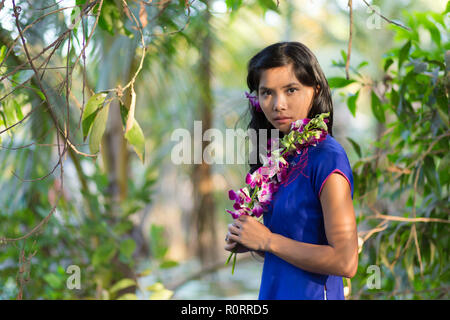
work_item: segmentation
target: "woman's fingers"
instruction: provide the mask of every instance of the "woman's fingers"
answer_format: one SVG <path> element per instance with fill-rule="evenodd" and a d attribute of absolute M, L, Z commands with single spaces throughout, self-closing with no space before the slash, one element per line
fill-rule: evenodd
<path fill-rule="evenodd" d="M 228 232 L 225 239 L 226 243 L 225 249 L 227 250 L 231 250 L 231 249 L 235 248 L 237 242 L 231 239 L 231 235 L 232 236 L 230 232 Z"/>
<path fill-rule="evenodd" d="M 240 245 L 238 242 L 240 235 L 241 230 L 240 230 L 239 226 L 236 225 L 236 223 L 233 223 L 228 225 L 228 233 L 226 234 L 225 241 L 226 241 L 225 250 L 230 251 L 242 252 L 246 252 L 249 250 L 248 249 Z"/>
<path fill-rule="evenodd" d="M 233 234 L 229 232 L 228 232 L 225 239 L 227 243 L 233 243 L 237 242 L 237 239 L 239 239 L 239 236 L 235 234 Z"/>
<path fill-rule="evenodd" d="M 225 246 L 225 250 L 232 252 L 239 253 L 244 253 L 249 251 L 249 249 L 242 245 L 236 242 L 231 243 L 233 244 L 228 244 Z"/>
<path fill-rule="evenodd" d="M 224 250 L 231 251 L 236 247 L 237 243 L 235 242 L 230 242 L 232 243 L 227 243 L 224 248 L 226 249 Z"/>
<path fill-rule="evenodd" d="M 236 235 L 239 235 L 240 233 L 240 229 L 233 224 L 229 224 L 228 227 L 229 233 Z"/>

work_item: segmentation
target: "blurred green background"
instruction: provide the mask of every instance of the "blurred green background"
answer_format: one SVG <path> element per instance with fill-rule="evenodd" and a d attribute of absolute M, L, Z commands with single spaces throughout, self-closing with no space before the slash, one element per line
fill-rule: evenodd
<path fill-rule="evenodd" d="M 352 1 L 352 40 L 348 79 L 344 68 L 348 59 L 349 13 L 348 0 L 247 0 L 186 1 L 44 0 L 40 1 L 8 0 L 0 2 L 0 299 L 257 299 L 263 263 L 249 254 L 240 255 L 234 276 L 225 264 L 228 253 L 223 248 L 230 215 L 224 211 L 232 206 L 227 190 L 243 187 L 246 164 L 175 164 L 171 155 L 178 140 L 172 136 L 176 129 L 186 129 L 194 136 L 194 121 L 202 121 L 202 133 L 208 129 L 245 129 L 248 122 L 246 91 L 246 64 L 262 48 L 279 41 L 301 41 L 315 53 L 332 87 L 334 106 L 334 136 L 345 148 L 354 171 L 355 185 L 354 201 L 360 239 L 360 260 L 356 277 L 344 280 L 346 299 L 449 299 L 448 243 L 449 143 L 448 99 L 450 84 L 449 6 L 447 0 Z M 215 154 L 225 162 L 225 146 L 215 141 Z M 242 154 L 245 145 L 237 145 L 235 152 Z"/>

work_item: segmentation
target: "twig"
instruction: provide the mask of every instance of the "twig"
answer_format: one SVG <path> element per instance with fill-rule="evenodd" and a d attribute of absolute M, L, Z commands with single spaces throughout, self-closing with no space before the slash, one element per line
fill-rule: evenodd
<path fill-rule="evenodd" d="M 416 224 L 413 224 L 412 231 L 414 239 L 418 257 L 421 275 L 423 278 L 423 268 L 421 256 L 420 249 L 418 241 Z M 420 173 L 421 167 L 419 167 L 416 171 L 416 176 L 414 182 L 413 188 L 414 192 L 413 197 L 413 201 L 412 208 L 413 218 L 416 219 L 416 202 L 417 188 L 418 180 Z"/>
<path fill-rule="evenodd" d="M 363 0 L 363 1 L 370 9 L 387 22 L 391 24 L 393 24 L 402 28 L 406 30 L 411 31 L 411 29 L 410 28 L 400 24 L 387 18 L 374 9 L 366 0 Z"/>
<path fill-rule="evenodd" d="M 383 221 L 376 227 L 370 230 L 366 231 L 362 231 L 358 232 L 358 235 L 361 236 L 364 234 L 367 234 L 363 237 L 365 238 L 362 238 L 363 242 L 365 242 L 374 234 L 378 232 L 384 231 L 388 226 L 388 221 Z"/>
<path fill-rule="evenodd" d="M 421 217 L 419 218 L 415 217 L 411 218 L 395 216 L 381 214 L 377 209 L 371 206 L 369 206 L 370 209 L 375 212 L 375 215 L 366 217 L 366 219 L 381 219 L 389 221 L 394 221 L 407 222 L 416 223 L 420 222 L 427 223 L 433 222 L 442 223 L 450 223 L 450 220 L 446 220 L 437 218 L 431 218 Z"/>
<path fill-rule="evenodd" d="M 350 0 L 348 1 L 349 13 L 349 36 L 348 47 L 346 63 L 345 68 L 346 75 L 346 79 L 349 80 L 350 78 L 349 74 L 350 60 L 352 43 L 353 23 L 353 11 L 352 0 Z"/>
<path fill-rule="evenodd" d="M 72 76 L 72 73 L 79 61 L 80 57 L 85 55 L 85 49 L 88 45 L 93 35 L 98 23 L 102 8 L 104 0 L 103 0 L 96 0 L 91 3 L 90 3 L 85 7 L 86 13 L 87 14 L 95 4 L 99 1 L 100 1 L 97 16 L 91 31 L 86 42 L 77 58 L 74 63 L 73 66 L 70 76 Z M 84 31 L 83 33 L 83 38 L 84 36 Z"/>
<path fill-rule="evenodd" d="M 430 144 L 428 148 L 425 152 L 421 153 L 420 157 L 419 157 L 405 168 L 405 170 L 406 170 L 410 169 L 420 161 L 422 161 L 431 151 L 434 146 L 442 139 L 450 136 L 450 131 L 448 131 L 433 139 L 435 140 Z M 394 177 L 394 181 L 395 180 L 403 173 L 399 173 Z"/>
<path fill-rule="evenodd" d="M 138 68 L 132 78 L 122 89 L 122 91 L 124 91 L 130 86 L 132 86 L 132 94 L 133 96 L 134 89 L 133 85 L 134 85 L 136 79 L 143 66 L 144 59 L 146 54 L 146 49 L 144 37 L 141 25 L 140 26 L 139 22 L 133 13 L 129 8 L 128 5 L 125 0 L 122 0 L 123 4 L 128 10 L 132 17 L 140 33 L 141 37 L 141 41 L 143 49 L 142 55 L 140 61 Z"/>

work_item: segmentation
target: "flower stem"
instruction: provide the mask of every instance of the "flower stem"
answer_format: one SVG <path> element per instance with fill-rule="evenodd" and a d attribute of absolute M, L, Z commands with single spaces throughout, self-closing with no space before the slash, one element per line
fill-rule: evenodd
<path fill-rule="evenodd" d="M 234 272 L 236 261 L 237 252 L 236 252 L 233 250 L 230 254 L 225 264 L 226 265 L 228 265 L 229 262 L 233 256 L 234 256 L 232 268 L 232 274 L 234 274 Z"/>
<path fill-rule="evenodd" d="M 232 251 L 229 256 L 225 264 L 226 265 L 228 265 L 229 262 L 234 253 L 234 251 Z"/>
<path fill-rule="evenodd" d="M 251 197 L 251 203 L 253 201 L 258 190 L 258 188 L 256 185 L 255 188 Z"/>

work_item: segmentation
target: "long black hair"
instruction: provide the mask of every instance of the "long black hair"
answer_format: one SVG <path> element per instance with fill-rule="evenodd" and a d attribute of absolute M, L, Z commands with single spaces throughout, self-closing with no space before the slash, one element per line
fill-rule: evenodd
<path fill-rule="evenodd" d="M 321 113 L 329 112 L 328 133 L 332 136 L 333 114 L 333 107 L 330 89 L 326 78 L 314 54 L 303 44 L 299 42 L 280 42 L 271 45 L 263 49 L 251 58 L 247 65 L 248 72 L 247 79 L 247 83 L 250 93 L 258 95 L 259 82 L 263 71 L 267 69 L 284 66 L 292 64 L 295 75 L 299 82 L 304 85 L 316 88 L 313 99 L 312 106 L 307 117 L 312 118 Z M 246 129 L 256 129 L 256 145 L 252 145 L 257 154 L 257 163 L 249 162 L 251 173 L 258 169 L 262 164 L 259 157 L 259 129 L 267 129 L 269 139 L 271 136 L 271 129 L 275 129 L 273 125 L 269 122 L 263 112 L 259 112 L 249 103 L 249 108 L 251 119 Z M 280 138 L 284 136 L 283 132 L 279 132 Z M 264 155 L 264 152 L 260 152 Z"/>

